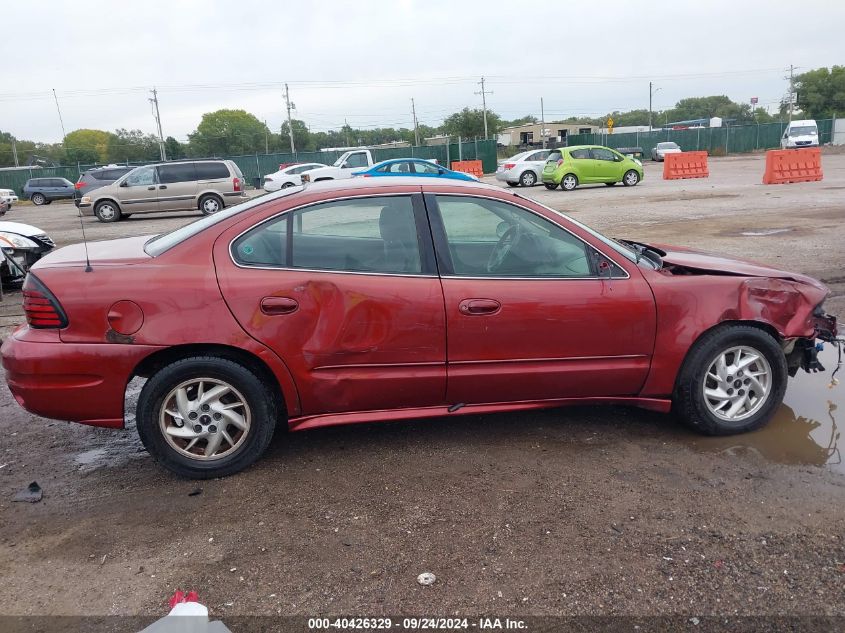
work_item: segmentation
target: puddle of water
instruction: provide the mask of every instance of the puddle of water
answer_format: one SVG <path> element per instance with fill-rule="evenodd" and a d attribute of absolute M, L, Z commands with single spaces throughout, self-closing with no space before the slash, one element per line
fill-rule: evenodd
<path fill-rule="evenodd" d="M 793 229 L 787 228 L 782 228 L 776 229 L 763 229 L 755 231 L 748 231 L 740 233 L 743 236 L 766 236 L 778 234 L 788 232 Z"/>
<path fill-rule="evenodd" d="M 783 404 L 769 424 L 755 432 L 725 437 L 692 437 L 689 442 L 694 449 L 707 452 L 718 452 L 731 455 L 754 454 L 777 463 L 825 466 L 834 471 L 845 474 L 845 467 L 841 451 L 845 444 L 841 437 L 842 428 L 845 424 L 845 367 L 836 375 L 841 384 L 828 389 L 831 373 L 836 366 L 837 358 L 836 348 L 825 343 L 825 349 L 818 355 L 826 370 L 823 374 L 809 374 L 800 369 L 794 378 L 790 378 Z"/>

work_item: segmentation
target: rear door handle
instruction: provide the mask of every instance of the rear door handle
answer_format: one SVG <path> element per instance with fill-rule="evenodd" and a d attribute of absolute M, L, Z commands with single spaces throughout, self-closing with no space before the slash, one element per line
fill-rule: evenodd
<path fill-rule="evenodd" d="M 298 302 L 294 299 L 286 297 L 264 297 L 261 301 L 260 306 L 263 313 L 267 315 L 280 315 L 294 313 L 298 308 Z"/>
<path fill-rule="evenodd" d="M 500 302 L 492 299 L 487 299 L 480 298 L 476 299 L 468 299 L 462 300 L 459 304 L 459 311 L 465 315 L 488 315 L 497 313 L 501 308 Z"/>
<path fill-rule="evenodd" d="M 148 190 L 154 190 L 157 188 L 154 186 L 150 186 L 149 185 Z"/>
<path fill-rule="evenodd" d="M 159 189 L 167 189 L 167 186 L 165 185 L 161 185 L 160 184 Z"/>

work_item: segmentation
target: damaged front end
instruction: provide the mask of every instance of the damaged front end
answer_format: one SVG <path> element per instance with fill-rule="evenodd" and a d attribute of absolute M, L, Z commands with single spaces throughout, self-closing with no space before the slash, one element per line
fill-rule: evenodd
<path fill-rule="evenodd" d="M 835 316 L 826 313 L 821 303 L 812 311 L 811 320 L 814 330 L 813 338 L 793 338 L 784 340 L 784 351 L 790 376 L 794 376 L 799 368 L 809 373 L 824 372 L 825 368 L 818 359 L 818 354 L 823 348 L 824 343 L 829 343 L 839 348 L 839 354 L 840 360 L 843 340 L 838 337 L 837 320 Z"/>

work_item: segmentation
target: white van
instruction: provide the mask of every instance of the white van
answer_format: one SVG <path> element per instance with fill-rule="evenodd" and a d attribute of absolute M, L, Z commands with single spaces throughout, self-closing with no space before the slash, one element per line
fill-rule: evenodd
<path fill-rule="evenodd" d="M 783 149 L 804 147 L 813 147 L 819 145 L 818 130 L 817 125 L 815 120 L 795 120 L 789 123 L 781 139 L 781 146 Z"/>

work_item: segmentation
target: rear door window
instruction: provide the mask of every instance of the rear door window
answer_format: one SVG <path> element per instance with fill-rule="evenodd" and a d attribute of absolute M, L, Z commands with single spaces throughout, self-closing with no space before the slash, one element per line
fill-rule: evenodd
<path fill-rule="evenodd" d="M 169 183 L 190 182 L 197 180 L 197 171 L 194 163 L 182 163 L 178 164 L 162 165 L 158 167 L 159 177 L 159 182 L 165 184 Z"/>
<path fill-rule="evenodd" d="M 227 166 L 221 162 L 195 162 L 196 176 L 197 180 L 211 180 L 224 179 L 230 176 Z"/>
<path fill-rule="evenodd" d="M 570 151 L 570 156 L 574 159 L 590 159 L 591 157 L 589 149 L 576 149 Z"/>

